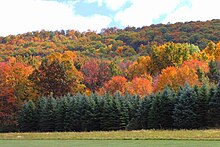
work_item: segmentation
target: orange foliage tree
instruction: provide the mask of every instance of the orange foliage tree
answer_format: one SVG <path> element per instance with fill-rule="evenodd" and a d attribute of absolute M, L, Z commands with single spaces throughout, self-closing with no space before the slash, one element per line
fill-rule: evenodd
<path fill-rule="evenodd" d="M 209 42 L 208 46 L 200 53 L 205 55 L 203 56 L 205 56 L 207 61 L 213 61 L 218 60 L 219 62 L 220 58 L 220 43 L 219 41 L 216 45 L 215 43 L 211 41 L 212 42 Z"/>
<path fill-rule="evenodd" d="M 134 79 L 132 78 L 137 77 L 144 74 L 148 74 L 149 73 L 150 65 L 151 58 L 148 56 L 142 56 L 138 58 L 133 64 L 129 66 L 127 71 L 127 75 L 129 79 Z"/>
<path fill-rule="evenodd" d="M 128 88 L 128 92 L 131 94 L 139 94 L 141 96 L 150 95 L 148 94 L 152 93 L 153 90 L 152 83 L 148 78 L 134 78 L 129 84 Z"/>
<path fill-rule="evenodd" d="M 101 93 L 106 92 L 108 92 L 112 94 L 115 94 L 117 91 L 121 93 L 121 94 L 125 93 L 128 87 L 127 79 L 125 77 L 119 76 L 115 76 L 113 77 L 112 78 L 112 79 L 105 83 L 103 88 L 101 89 Z"/>
<path fill-rule="evenodd" d="M 0 65 L 0 117 L 0 121 L 1 125 L 4 129 L 12 130 L 17 127 L 16 126 L 16 115 L 20 107 L 23 103 L 26 100 L 35 98 L 34 92 L 32 88 L 31 83 L 28 79 L 28 75 L 32 72 L 32 67 L 26 65 L 21 62 L 17 62 L 15 58 L 9 58 L 8 62 L 1 62 Z M 1 131 L 1 126 L 0 128 Z"/>
<path fill-rule="evenodd" d="M 179 87 L 184 86 L 185 83 L 187 83 L 190 85 L 199 85 L 200 83 L 196 71 L 187 66 L 183 66 L 179 68 L 171 67 L 167 67 L 167 68 L 162 70 L 161 74 L 156 78 L 155 83 L 154 90 L 155 92 L 163 90 L 166 86 L 170 87 L 173 90 L 177 91 Z"/>
<path fill-rule="evenodd" d="M 30 75 L 30 79 L 34 82 L 37 90 L 39 91 L 40 95 L 45 95 L 62 96 L 68 93 L 72 93 L 83 92 L 85 88 L 85 84 L 82 84 L 83 77 L 82 73 L 77 70 L 74 65 L 73 58 L 74 60 L 75 55 L 73 52 L 67 51 L 69 52 L 64 52 L 63 54 L 59 53 L 55 53 L 46 57 L 42 62 L 39 68 L 34 70 L 32 74 Z"/>
<path fill-rule="evenodd" d="M 207 73 L 209 71 L 209 67 L 207 62 L 196 60 L 188 60 L 190 61 L 186 61 L 181 65 L 183 66 L 187 66 L 191 69 L 196 70 L 200 69 L 205 73 Z"/>
<path fill-rule="evenodd" d="M 17 62 L 16 58 L 12 57 L 10 57 L 8 61 L 9 62 L 2 62 L 1 65 L 1 69 L 2 71 L 5 75 L 5 81 L 13 90 L 14 97 L 15 97 L 17 102 L 21 103 L 27 100 L 36 98 L 36 96 L 32 86 L 33 86 L 31 82 L 28 78 L 28 76 L 32 73 L 33 69 L 31 66 L 25 65 L 25 64 L 21 62 Z"/>

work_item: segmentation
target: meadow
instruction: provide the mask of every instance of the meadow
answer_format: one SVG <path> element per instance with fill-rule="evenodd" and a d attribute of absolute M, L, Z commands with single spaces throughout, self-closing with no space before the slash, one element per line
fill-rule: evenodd
<path fill-rule="evenodd" d="M 63 146 L 68 147 L 70 146 L 83 147 L 87 146 L 92 147 L 111 146 L 118 147 L 177 147 L 198 147 L 196 146 L 205 147 L 220 147 L 220 130 L 216 130 L 174 130 L 173 131 L 169 130 L 150 130 L 128 131 L 112 131 L 106 132 L 108 131 L 92 132 L 54 132 L 48 133 L 50 132 L 40 133 L 0 133 L 0 141 L 1 147 L 14 147 L 12 146 L 21 147 L 35 147 L 39 146 L 44 147 L 61 147 Z"/>
<path fill-rule="evenodd" d="M 20 147 L 69 147 L 119 147 L 220 147 L 220 141 L 208 141 L 188 140 L 0 140 L 0 146 L 3 147 L 15 147 L 13 146 Z"/>

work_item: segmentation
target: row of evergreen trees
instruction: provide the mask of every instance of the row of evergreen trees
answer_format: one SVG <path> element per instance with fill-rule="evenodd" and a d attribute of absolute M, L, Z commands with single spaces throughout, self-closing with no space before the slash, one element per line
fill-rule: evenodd
<path fill-rule="evenodd" d="M 220 84 L 215 88 L 208 88 L 204 85 L 201 87 L 196 86 L 192 87 L 185 85 L 185 87 L 179 89 L 178 93 L 171 91 L 167 88 L 162 92 L 141 98 L 139 96 L 126 94 L 124 96 L 117 93 L 113 96 L 106 94 L 100 96 L 96 94 L 92 94 L 91 96 L 87 96 L 79 94 L 75 95 L 68 95 L 60 98 L 46 97 L 42 97 L 36 102 L 28 101 L 23 107 L 19 116 L 19 121 L 20 131 L 84 131 L 115 130 L 121 130 L 128 129 L 126 130 L 145 129 L 201 129 L 220 126 Z"/>

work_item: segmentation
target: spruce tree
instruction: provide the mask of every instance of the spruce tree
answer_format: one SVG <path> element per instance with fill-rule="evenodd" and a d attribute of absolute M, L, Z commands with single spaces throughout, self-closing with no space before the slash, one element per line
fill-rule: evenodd
<path fill-rule="evenodd" d="M 179 129 L 193 129 L 198 127 L 198 120 L 197 122 L 198 117 L 196 112 L 196 108 L 198 108 L 196 103 L 196 99 L 197 95 L 195 91 L 187 84 L 186 84 L 183 90 L 182 90 L 177 94 L 176 101 L 174 107 L 173 116 L 174 122 L 174 126 Z"/>
<path fill-rule="evenodd" d="M 74 106 L 75 109 L 73 110 L 72 115 L 72 127 L 74 131 L 83 131 L 82 124 L 82 120 L 83 122 L 82 117 L 82 112 L 81 107 L 82 109 L 82 103 L 83 95 L 79 94 L 77 94 L 76 96 L 75 94 L 75 98 L 76 100 Z"/>
<path fill-rule="evenodd" d="M 140 97 L 136 95 L 127 95 L 128 100 L 130 104 L 129 105 L 129 122 L 127 128 L 129 130 L 137 130 L 142 128 L 141 125 L 141 104 Z"/>
<path fill-rule="evenodd" d="M 148 120 L 149 110 L 151 106 L 152 96 L 145 96 L 143 100 L 141 102 L 141 109 L 140 107 L 141 115 L 141 128 L 143 129 L 147 129 L 148 127 Z"/>
<path fill-rule="evenodd" d="M 63 97 L 62 97 L 59 99 L 57 99 L 57 105 L 55 111 L 55 130 L 58 131 L 65 131 L 64 119 L 66 114 L 67 101 L 67 97 L 65 96 Z"/>
<path fill-rule="evenodd" d="M 93 99 L 89 96 L 82 96 L 80 100 L 80 101 L 79 105 L 81 110 L 80 109 L 81 114 L 80 112 L 81 121 L 82 131 L 89 131 L 93 130 L 93 123 L 94 125 L 93 119 L 94 115 L 95 103 Z"/>
<path fill-rule="evenodd" d="M 111 130 L 113 129 L 113 125 L 115 122 L 115 111 L 113 111 L 113 99 L 111 95 L 109 94 L 104 94 L 103 97 L 103 112 L 101 120 L 101 130 Z"/>
<path fill-rule="evenodd" d="M 208 124 L 208 107 L 209 95 L 208 90 L 206 85 L 203 85 L 200 89 L 198 94 L 197 101 L 197 107 L 196 111 L 197 115 L 199 128 L 207 128 Z"/>
<path fill-rule="evenodd" d="M 96 95 L 98 94 L 92 94 L 91 96 L 94 100 L 95 104 L 94 111 L 93 124 L 94 122 L 93 126 L 93 130 L 98 131 L 102 130 L 101 129 L 101 120 L 103 117 L 103 103 L 104 105 L 103 97 L 101 96 Z"/>
<path fill-rule="evenodd" d="M 39 113 L 39 123 L 40 131 L 45 132 L 50 132 L 55 131 L 55 114 L 56 104 L 56 100 L 52 97 L 48 97 L 50 98 L 42 98 L 40 102 Z"/>
<path fill-rule="evenodd" d="M 209 62 L 209 71 L 208 75 L 210 82 L 212 82 L 216 84 L 219 82 L 220 78 L 220 74 L 219 69 L 217 65 L 217 62 L 212 60 L 212 61 Z"/>
<path fill-rule="evenodd" d="M 23 107 L 19 116 L 19 123 L 20 131 L 24 132 L 28 132 L 37 131 L 38 127 L 38 125 L 37 110 L 35 104 L 31 100 L 27 102 L 23 105 Z"/>
<path fill-rule="evenodd" d="M 219 83 L 216 90 L 215 94 L 212 94 L 213 92 L 209 95 L 211 95 L 209 105 L 209 119 L 211 124 L 209 124 L 213 127 L 219 127 L 220 125 L 220 112 L 219 114 L 220 110 L 220 83 Z"/>
<path fill-rule="evenodd" d="M 120 104 L 120 108 L 119 117 L 120 124 L 119 129 L 122 130 L 126 129 L 129 121 L 129 105 L 127 99 L 126 100 L 124 96 L 120 96 L 118 99 Z"/>
<path fill-rule="evenodd" d="M 160 115 L 160 119 L 159 123 L 161 124 L 159 124 L 161 128 L 166 129 L 171 129 L 173 126 L 173 120 L 172 115 L 174 107 L 174 100 L 172 91 L 167 87 L 166 88 L 161 95 L 160 106 L 159 105 L 160 110 L 159 117 Z"/>
<path fill-rule="evenodd" d="M 66 109 L 64 121 L 64 130 L 67 131 L 74 131 L 76 130 L 75 127 L 74 121 L 75 117 L 75 113 L 74 113 L 76 110 L 76 98 L 73 96 L 68 95 L 66 101 L 67 99 Z"/>

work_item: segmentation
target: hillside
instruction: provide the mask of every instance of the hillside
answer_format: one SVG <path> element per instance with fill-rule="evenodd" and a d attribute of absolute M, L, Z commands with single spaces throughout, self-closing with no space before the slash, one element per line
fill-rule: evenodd
<path fill-rule="evenodd" d="M 167 42 L 182 43 L 188 43 L 196 45 L 202 50 L 207 46 L 208 42 L 212 41 L 216 43 L 219 41 L 220 35 L 220 20 L 210 20 L 212 21 L 200 22 L 192 22 L 169 24 L 160 24 L 148 26 L 145 26 L 141 28 L 128 27 L 124 29 L 110 28 L 103 29 L 101 33 L 97 33 L 89 31 L 81 33 L 75 30 L 47 31 L 41 30 L 43 31 L 30 32 L 23 34 L 15 35 L 17 36 L 12 35 L 5 37 L 0 37 L 0 60 L 3 61 L 9 56 L 15 56 L 20 55 L 24 57 L 31 56 L 40 56 L 42 57 L 49 54 L 53 52 L 62 52 L 67 50 L 74 51 L 79 51 L 83 54 L 87 56 L 99 57 L 104 58 L 111 58 L 117 56 L 128 57 L 136 55 L 146 55 L 150 54 L 150 50 L 152 45 L 156 44 L 161 45 Z"/>
<path fill-rule="evenodd" d="M 0 125 L 0 132 L 7 131 L 18 131 L 19 129 L 25 131 L 54 131 L 70 129 L 68 125 L 72 124 L 73 120 L 80 126 L 73 126 L 71 131 L 106 130 L 130 129 L 181 128 L 185 129 L 215 127 L 220 127 L 220 116 L 215 116 L 219 113 L 220 77 L 220 20 L 212 20 L 204 22 L 191 22 L 171 24 L 162 24 L 147 26 L 140 28 L 128 27 L 124 29 L 110 28 L 104 29 L 99 33 L 89 31 L 81 33 L 75 30 L 71 30 L 30 32 L 23 34 L 0 37 Z M 63 121 L 64 112 L 67 117 L 66 128 L 59 124 Z M 183 110 L 190 113 L 182 115 Z M 102 112 L 103 117 L 100 117 L 98 112 Z M 55 120 L 58 128 L 53 125 Z M 116 121 L 110 124 L 108 120 Z M 205 121 L 213 119 L 211 123 Z M 90 125 L 98 123 L 100 126 Z M 40 123 L 35 121 L 40 119 Z M 96 117 L 96 123 L 93 122 Z M 163 112 L 162 116 L 159 112 Z M 87 119 L 91 117 L 91 121 Z M 117 119 L 112 119 L 112 116 Z M 69 112 L 66 111 L 70 108 Z"/>

